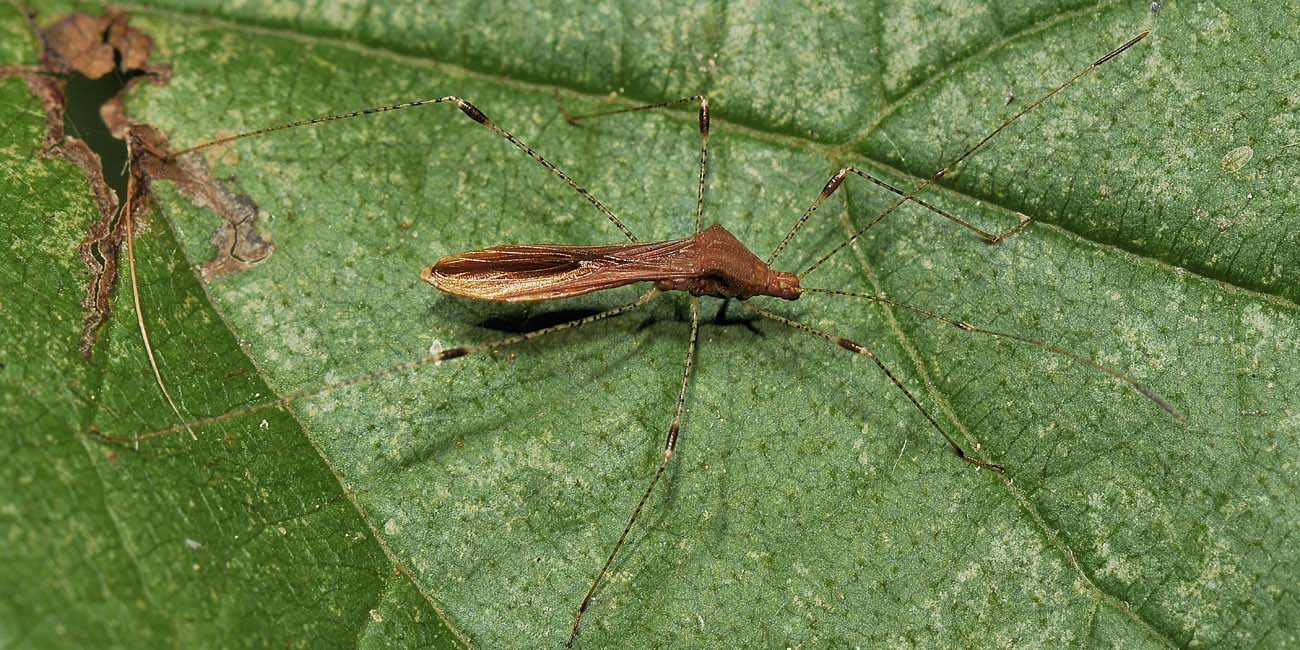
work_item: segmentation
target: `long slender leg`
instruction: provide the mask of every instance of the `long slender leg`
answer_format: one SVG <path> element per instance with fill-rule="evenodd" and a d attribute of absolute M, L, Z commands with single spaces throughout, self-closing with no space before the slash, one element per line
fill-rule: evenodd
<path fill-rule="evenodd" d="M 769 267 L 826 199 L 838 189 L 849 173 L 854 174 L 878 186 L 919 205 L 958 225 L 970 230 L 989 244 L 997 244 L 1020 231 L 1033 220 L 1024 215 L 1018 224 L 996 235 L 989 233 L 966 221 L 944 210 L 912 196 L 902 190 L 855 167 L 849 166 L 841 169 L 828 180 L 818 197 L 796 222 L 789 232 L 766 261 Z"/>
<path fill-rule="evenodd" d="M 967 462 L 979 467 L 999 472 L 1004 471 L 1001 466 L 974 457 L 968 454 L 928 411 L 911 392 L 906 389 L 901 382 L 873 351 L 862 345 L 845 338 L 836 336 L 791 319 L 781 316 L 746 303 L 748 309 L 761 316 L 833 343 L 853 353 L 868 357 L 888 378 L 896 387 L 944 438 L 958 457 Z"/>
<path fill-rule="evenodd" d="M 685 367 L 671 425 L 666 439 L 663 457 L 646 489 L 631 514 L 620 535 L 577 610 L 569 639 L 566 643 L 566 647 L 571 647 L 578 634 L 583 615 L 590 605 L 594 595 L 619 551 L 624 544 L 640 513 L 673 457 L 679 434 L 689 380 L 692 372 L 697 345 L 700 316 L 700 306 L 698 298 L 692 297 L 691 308 L 692 312 L 691 328 Z"/>
<path fill-rule="evenodd" d="M 629 312 L 646 304 L 659 295 L 658 289 L 651 289 L 635 301 L 595 314 L 530 332 L 510 336 L 484 343 L 449 348 L 435 351 L 423 357 L 320 387 L 289 394 L 277 399 L 247 406 L 215 416 L 199 419 L 148 433 L 124 437 L 93 431 L 92 436 L 110 443 L 136 444 L 140 441 L 160 438 L 177 432 L 210 426 L 256 412 L 273 408 L 282 408 L 302 399 L 323 395 L 345 388 L 432 364 L 436 365 L 445 361 L 533 340 L 549 334 L 577 328 Z"/>
<path fill-rule="evenodd" d="M 566 121 L 572 124 L 585 120 L 638 111 L 664 108 L 691 102 L 699 102 L 699 128 L 701 136 L 700 163 L 697 198 L 697 209 L 695 217 L 695 232 L 698 233 L 702 227 L 702 217 L 708 156 L 709 122 L 708 99 L 703 94 L 679 99 L 584 115 L 570 115 L 561 103 L 560 110 Z"/>
<path fill-rule="evenodd" d="M 126 194 L 121 208 L 126 241 L 129 275 L 134 309 L 138 328 L 146 355 L 161 393 L 173 413 L 181 422 L 185 420 L 175 402 L 163 379 L 152 345 L 142 309 L 140 288 L 137 275 L 134 245 L 134 216 L 137 205 L 137 195 L 144 195 L 139 190 L 134 173 L 128 173 Z M 132 161 L 132 146 L 130 133 L 126 138 L 127 160 Z M 193 439 L 197 441 L 197 434 L 187 425 L 183 425 Z M 139 449 L 139 438 L 134 441 L 134 449 Z"/>
<path fill-rule="evenodd" d="M 874 218 L 856 230 L 851 236 L 824 255 L 798 275 L 801 279 L 815 270 L 837 253 L 853 243 L 867 230 L 896 210 L 900 206 L 928 187 L 937 182 L 956 166 L 983 148 L 986 144 L 1019 119 L 1095 69 L 1123 53 L 1148 36 L 1150 32 L 1143 32 L 1096 60 L 1067 80 L 1057 86 L 1004 121 L 964 152 L 902 197 L 897 200 Z"/>
<path fill-rule="evenodd" d="M 608 208 L 585 188 L 572 179 L 569 175 L 510 133 L 499 127 L 478 108 L 471 103 L 457 96 L 440 97 L 394 104 L 338 114 L 313 118 L 254 130 L 201 143 L 174 153 L 173 158 L 222 144 L 283 130 L 428 105 L 453 103 L 468 117 L 506 140 L 563 181 L 595 207 L 631 241 L 638 241 L 630 229 Z"/>
<path fill-rule="evenodd" d="M 1043 341 L 1007 332 L 989 329 L 973 325 L 964 321 L 945 317 L 918 306 L 892 299 L 885 296 L 838 290 L 802 287 L 805 292 L 866 299 L 881 304 L 887 304 L 911 311 L 928 318 L 951 325 L 964 332 L 981 334 L 1023 343 L 1062 356 L 1089 367 L 1126 384 L 1136 392 L 1148 399 L 1180 423 L 1185 421 L 1185 415 L 1158 393 L 1131 377 L 1119 371 L 1101 364 L 1087 357 Z"/>

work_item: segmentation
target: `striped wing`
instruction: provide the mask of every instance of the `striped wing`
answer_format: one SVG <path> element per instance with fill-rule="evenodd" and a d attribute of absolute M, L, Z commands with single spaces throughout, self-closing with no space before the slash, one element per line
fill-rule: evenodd
<path fill-rule="evenodd" d="M 443 292 L 477 300 L 508 302 L 531 302 L 570 297 L 642 281 L 690 277 L 697 275 L 690 251 L 695 239 L 683 239 L 661 242 L 595 246 L 550 245 L 510 245 L 462 253 L 443 258 L 422 273 L 422 278 Z"/>

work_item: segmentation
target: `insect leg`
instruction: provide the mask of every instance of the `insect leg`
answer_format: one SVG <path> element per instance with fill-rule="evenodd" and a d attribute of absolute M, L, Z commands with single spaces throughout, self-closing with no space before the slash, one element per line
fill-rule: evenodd
<path fill-rule="evenodd" d="M 500 127 L 473 104 L 457 96 L 445 96 L 377 107 L 333 115 L 317 117 L 259 129 L 212 140 L 175 152 L 173 158 L 214 146 L 283 130 L 422 106 L 449 103 L 453 103 L 468 117 L 503 138 L 563 181 L 595 207 L 600 212 L 631 241 L 638 241 L 631 230 L 606 206 L 566 173 L 516 137 Z"/>
<path fill-rule="evenodd" d="M 828 180 L 818 197 L 796 222 L 766 262 L 770 266 L 778 255 L 784 250 L 797 233 L 830 195 L 836 191 L 849 174 L 854 174 L 901 197 L 905 201 L 909 200 L 960 226 L 969 229 L 987 243 L 996 244 L 1017 233 L 1033 220 L 1023 214 L 1018 224 L 996 235 L 987 232 L 955 215 L 922 200 L 882 180 L 855 167 L 849 166 L 841 169 Z"/>
<path fill-rule="evenodd" d="M 1150 32 L 1142 32 L 1093 62 L 1065 81 L 1061 83 L 1005 120 L 957 157 L 859 228 L 848 238 L 839 244 L 798 275 L 801 279 L 818 268 L 837 253 L 850 245 L 868 229 L 886 217 L 900 206 L 928 187 L 936 183 L 955 167 L 979 151 L 989 142 L 1022 117 L 1038 107 L 1075 82 L 1126 51 L 1148 36 Z"/>
<path fill-rule="evenodd" d="M 323 386 L 292 393 L 276 399 L 246 406 L 219 415 L 192 421 L 147 433 L 130 436 L 119 436 L 101 432 L 93 432 L 88 434 L 105 442 L 117 444 L 137 444 L 141 441 L 161 438 L 177 432 L 214 425 L 253 413 L 273 408 L 283 408 L 302 399 L 324 395 L 338 390 L 429 365 L 437 365 L 444 361 L 532 340 L 548 334 L 576 328 L 626 313 L 642 306 L 659 295 L 658 289 L 651 289 L 635 301 L 595 314 L 530 332 L 516 335 L 490 342 L 435 351 L 423 357 Z"/>
<path fill-rule="evenodd" d="M 689 380 L 693 369 L 695 353 L 697 346 L 700 315 L 700 304 L 698 298 L 691 297 L 691 327 L 686 362 L 673 417 L 665 444 L 664 455 L 650 482 L 631 514 L 616 543 L 612 549 L 577 610 L 569 639 L 566 643 L 566 647 L 571 647 L 578 634 L 582 618 L 592 601 L 594 594 L 604 578 L 615 557 L 625 542 L 637 518 L 666 469 L 674 453 L 679 434 Z"/>
<path fill-rule="evenodd" d="M 583 326 L 631 311 L 644 305 L 659 295 L 659 289 L 651 289 L 635 301 L 609 310 L 574 320 L 561 323 L 541 329 L 505 337 L 494 341 L 450 348 L 435 352 L 431 355 L 435 363 L 483 352 L 507 346 L 530 341 L 545 335 Z"/>
<path fill-rule="evenodd" d="M 140 334 L 146 356 L 152 370 L 161 394 L 177 419 L 183 422 L 185 418 L 181 414 L 162 376 L 152 344 L 142 308 L 140 287 L 137 275 L 134 241 L 134 220 L 136 209 L 140 207 L 145 195 L 139 188 L 134 174 L 128 174 L 126 193 L 121 210 L 121 216 L 125 230 L 130 285 L 138 330 Z M 128 161 L 132 159 L 132 141 L 130 135 L 125 139 Z M 185 426 L 192 439 L 197 440 L 197 436 L 189 426 Z M 138 451 L 139 445 L 137 439 L 133 445 Z"/>
<path fill-rule="evenodd" d="M 968 454 L 940 424 L 937 420 L 903 384 L 872 350 L 862 345 L 847 339 L 833 335 L 800 322 L 789 319 L 746 303 L 746 307 L 758 315 L 783 324 L 792 328 L 823 339 L 856 354 L 868 357 L 941 435 L 960 459 L 979 467 L 1002 473 L 1002 466 L 976 458 Z"/>
<path fill-rule="evenodd" d="M 1128 385 L 1136 392 L 1148 399 L 1180 423 L 1185 422 L 1186 416 L 1158 393 L 1135 379 L 1119 371 L 1101 364 L 1089 358 L 1046 342 L 1012 333 L 988 329 L 937 314 L 921 307 L 889 298 L 884 296 L 837 290 L 803 287 L 806 292 L 865 299 L 880 304 L 887 304 L 911 311 L 927 318 L 951 325 L 964 332 L 981 334 L 1023 343 L 1062 356 L 1089 367 Z"/>
<path fill-rule="evenodd" d="M 699 233 L 702 228 L 702 216 L 708 156 L 709 122 L 708 98 L 703 94 L 679 99 L 584 115 L 570 115 L 563 105 L 559 105 L 562 114 L 568 123 L 575 124 L 579 121 L 638 111 L 670 107 L 686 103 L 699 102 L 699 128 L 701 136 L 700 161 L 700 168 L 697 197 L 697 209 L 695 219 L 695 232 Z"/>

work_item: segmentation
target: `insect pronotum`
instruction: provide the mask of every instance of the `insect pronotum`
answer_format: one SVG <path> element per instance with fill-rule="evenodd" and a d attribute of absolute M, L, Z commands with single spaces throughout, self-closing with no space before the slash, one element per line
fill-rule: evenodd
<path fill-rule="evenodd" d="M 586 115 L 564 117 L 571 123 L 618 114 L 690 104 L 697 104 L 700 139 L 698 186 L 693 233 L 689 237 L 661 242 L 641 242 L 616 214 L 569 175 L 499 125 L 471 102 L 456 96 L 445 96 L 302 120 L 207 141 L 172 154 L 176 158 L 229 142 L 294 128 L 427 105 L 448 104 L 514 146 L 582 196 L 626 237 L 629 242 L 597 246 L 555 245 L 505 245 L 448 256 L 423 270 L 421 279 L 446 293 L 474 300 L 502 302 L 550 301 L 640 282 L 654 283 L 639 299 L 586 317 L 491 341 L 437 350 L 422 358 L 318 388 L 306 390 L 218 415 L 135 436 L 98 435 L 113 442 L 133 443 L 206 426 L 268 408 L 284 407 L 298 400 L 420 367 L 525 342 L 632 312 L 667 292 L 680 291 L 690 294 L 690 332 L 680 384 L 659 463 L 573 615 L 566 645 L 572 645 L 580 632 L 582 621 L 610 568 L 675 454 L 699 337 L 700 296 L 745 301 L 758 295 L 793 300 L 808 292 L 865 300 L 908 310 L 967 332 L 1015 341 L 1065 357 L 1123 382 L 1180 422 L 1184 416 L 1156 392 L 1119 371 L 1052 344 L 1008 332 L 984 328 L 881 295 L 804 285 L 805 278 L 905 203 L 913 202 L 995 245 L 1025 228 L 1028 219 L 999 234 L 990 233 L 916 197 L 1014 123 L 1074 82 L 1137 44 L 1149 34 L 1145 31 L 1101 57 L 1007 119 L 913 189 L 904 191 L 858 168 L 846 167 L 834 173 L 766 260 L 758 257 L 721 225 L 702 226 L 710 126 L 708 99 L 702 95 Z M 897 199 L 798 274 L 773 268 L 773 264 L 814 214 L 851 174 L 897 195 Z M 869 347 L 746 303 L 751 313 L 828 342 L 871 361 L 941 437 L 957 457 L 980 468 L 1002 472 L 1001 466 L 970 454 L 954 438 Z"/>

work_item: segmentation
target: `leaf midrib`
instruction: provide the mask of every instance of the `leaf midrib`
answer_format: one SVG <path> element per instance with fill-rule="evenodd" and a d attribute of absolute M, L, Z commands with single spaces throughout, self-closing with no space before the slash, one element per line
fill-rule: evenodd
<path fill-rule="evenodd" d="M 367 528 L 370 537 L 392 566 L 412 586 L 442 623 L 462 646 L 471 650 L 475 647 L 468 635 L 447 612 L 445 607 L 427 588 L 414 578 L 415 574 L 380 535 L 380 527 L 362 505 L 342 474 L 315 438 L 307 434 L 308 428 L 294 408 L 282 408 L 283 412 L 292 419 L 296 426 L 338 486 L 339 498 L 346 500 Z M 245 359 L 251 366 L 267 391 L 279 398 L 284 394 L 276 390 L 268 379 L 271 375 L 261 365 L 258 360 L 241 349 Z M 234 340 L 238 340 L 228 314 L 218 309 L 209 297 L 208 306 L 212 313 L 220 322 L 223 330 Z M 180 236 L 171 220 L 163 219 L 169 237 L 179 246 Z M 370 618 L 364 618 L 359 622 L 357 636 L 361 636 L 370 622 Z M 376 596 L 382 600 L 384 590 L 390 581 L 385 578 Z M 207 284 L 199 283 L 207 297 Z M 118 522 L 114 516 L 115 527 Z"/>

